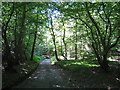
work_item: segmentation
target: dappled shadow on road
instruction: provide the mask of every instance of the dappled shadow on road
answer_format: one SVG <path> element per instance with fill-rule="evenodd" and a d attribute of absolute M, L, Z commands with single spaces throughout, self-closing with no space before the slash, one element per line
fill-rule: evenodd
<path fill-rule="evenodd" d="M 71 80 L 71 76 L 67 74 L 61 69 L 51 64 L 50 60 L 48 59 L 43 60 L 42 63 L 41 61 L 39 66 L 38 68 L 35 72 L 34 74 L 33 74 L 26 80 L 14 88 L 78 88 L 77 83 L 74 82 L 74 84 Z"/>

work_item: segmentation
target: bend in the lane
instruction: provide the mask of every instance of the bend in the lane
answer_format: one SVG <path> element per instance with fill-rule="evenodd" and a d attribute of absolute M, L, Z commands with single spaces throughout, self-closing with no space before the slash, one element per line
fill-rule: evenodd
<path fill-rule="evenodd" d="M 44 59 L 44 60 L 39 63 L 41 64 L 51 64 L 51 63 L 50 59 Z"/>

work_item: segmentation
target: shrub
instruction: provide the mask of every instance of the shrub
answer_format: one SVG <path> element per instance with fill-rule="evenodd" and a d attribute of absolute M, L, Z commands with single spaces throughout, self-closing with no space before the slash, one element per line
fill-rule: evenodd
<path fill-rule="evenodd" d="M 55 56 L 54 56 L 50 58 L 51 63 L 52 62 L 56 62 L 57 61 Z"/>
<path fill-rule="evenodd" d="M 38 56 L 34 55 L 33 60 L 36 60 L 34 61 L 39 62 L 45 59 L 45 57 L 43 56 Z"/>

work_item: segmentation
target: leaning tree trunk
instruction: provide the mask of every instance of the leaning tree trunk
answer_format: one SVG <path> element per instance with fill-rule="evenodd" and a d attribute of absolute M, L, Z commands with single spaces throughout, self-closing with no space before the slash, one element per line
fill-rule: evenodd
<path fill-rule="evenodd" d="M 55 35 L 53 35 L 53 41 L 55 49 L 55 54 L 57 61 L 60 61 L 60 58 L 59 60 L 57 50 L 55 40 Z"/>
<path fill-rule="evenodd" d="M 62 20 L 63 26 L 64 28 L 63 37 L 62 41 L 63 39 L 63 42 L 65 50 L 65 55 L 62 55 L 65 57 L 63 58 L 67 60 L 67 44 L 65 40 L 66 35 L 66 31 L 63 19 Z"/>
<path fill-rule="evenodd" d="M 53 27 L 52 16 L 51 18 L 51 27 L 52 25 L 51 32 L 52 38 L 55 50 L 55 56 L 58 62 L 59 61 L 61 60 L 58 58 L 58 56 L 56 44 L 56 40 L 54 31 Z"/>
<path fill-rule="evenodd" d="M 35 32 L 34 40 L 32 48 L 31 56 L 31 60 L 33 60 L 34 50 L 36 41 L 37 33 L 37 29 Z M 36 27 L 37 27 L 37 26 L 36 25 Z"/>
<path fill-rule="evenodd" d="M 31 57 L 31 59 L 29 60 L 33 60 L 34 51 L 36 42 L 37 37 L 37 33 L 38 23 L 38 11 L 37 13 L 37 17 L 36 30 L 34 36 L 34 40 L 32 48 Z"/>
<path fill-rule="evenodd" d="M 13 2 L 13 6 L 12 6 L 10 14 L 8 20 L 5 24 L 2 25 L 2 37 L 4 41 L 4 56 L 3 57 L 5 61 L 6 59 L 7 64 L 7 68 L 6 66 L 5 70 L 11 70 L 13 65 L 12 59 L 13 61 L 12 56 L 10 50 L 10 48 L 7 36 L 8 25 L 11 19 L 14 12 L 14 4 Z"/>
<path fill-rule="evenodd" d="M 33 60 L 33 58 L 35 46 L 37 35 L 37 24 L 36 26 L 36 30 L 34 36 L 34 40 L 32 48 L 31 56 L 31 60 Z"/>

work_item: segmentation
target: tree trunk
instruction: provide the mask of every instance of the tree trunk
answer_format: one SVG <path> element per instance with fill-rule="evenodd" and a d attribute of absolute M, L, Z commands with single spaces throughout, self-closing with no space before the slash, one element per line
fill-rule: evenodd
<path fill-rule="evenodd" d="M 56 45 L 55 40 L 55 35 L 53 35 L 53 41 L 55 49 L 55 54 L 57 61 L 61 61 L 60 60 L 58 57 Z"/>
<path fill-rule="evenodd" d="M 75 60 L 78 59 L 77 54 L 77 29 L 76 31 L 75 42 Z"/>
<path fill-rule="evenodd" d="M 102 66 L 105 71 L 109 71 L 109 67 L 107 57 L 107 55 L 104 55 L 103 58 L 102 62 Z"/>
<path fill-rule="evenodd" d="M 11 70 L 13 65 L 12 59 L 13 61 L 12 56 L 10 50 L 9 43 L 8 42 L 7 33 L 6 33 L 8 29 L 8 25 L 14 12 L 14 4 L 13 2 L 13 6 L 12 6 L 10 15 L 8 20 L 5 25 L 2 25 L 2 37 L 4 41 L 4 52 L 5 50 L 4 55 L 3 57 L 5 61 L 6 60 L 7 64 L 7 68 L 6 66 L 5 70 Z"/>
<path fill-rule="evenodd" d="M 102 57 L 103 58 L 97 57 L 98 62 L 103 70 L 106 72 L 110 71 L 109 70 L 109 67 L 107 57 L 107 55 L 106 55 L 102 56 Z"/>
<path fill-rule="evenodd" d="M 103 52 L 104 55 L 101 56 L 101 54 L 100 56 L 96 49 L 94 45 L 94 43 L 92 43 L 92 47 L 94 51 L 95 56 L 96 55 L 98 62 L 103 70 L 106 72 L 108 72 L 109 68 L 108 61 L 107 60 L 108 50 L 105 51 L 104 49 Z"/>
<path fill-rule="evenodd" d="M 23 58 L 24 60 L 23 55 L 23 50 L 24 52 L 23 47 L 23 41 L 25 28 L 25 24 L 26 14 L 26 5 L 24 5 L 23 8 L 21 20 L 21 26 L 20 30 L 19 37 L 16 49 L 18 50 L 16 51 L 18 58 L 19 62 L 23 62 Z"/>
<path fill-rule="evenodd" d="M 14 31 L 14 46 L 15 46 L 14 50 L 15 54 L 15 63 L 18 64 L 19 64 L 18 54 L 17 49 L 17 37 L 18 39 L 17 34 L 18 34 L 17 31 L 17 24 L 18 26 L 17 22 L 18 18 L 18 14 L 16 13 L 18 13 L 16 9 L 15 13 L 16 12 L 15 22 Z"/>
<path fill-rule="evenodd" d="M 7 68 L 6 66 L 5 71 L 9 71 L 13 69 L 13 61 L 12 57 L 9 46 L 6 46 L 5 55 L 4 56 L 7 61 Z"/>
<path fill-rule="evenodd" d="M 64 54 L 63 52 L 62 41 L 61 42 L 61 54 L 64 58 L 64 59 L 68 60 L 67 59 Z"/>
<path fill-rule="evenodd" d="M 77 54 L 77 44 L 75 44 L 75 60 L 77 60 L 78 59 Z"/>
<path fill-rule="evenodd" d="M 77 22 L 76 20 L 76 25 L 75 38 L 75 60 L 77 60 L 78 59 L 77 54 L 78 50 L 77 52 L 77 44 L 78 40 L 77 35 Z"/>
<path fill-rule="evenodd" d="M 36 26 L 36 30 L 34 36 L 34 40 L 32 48 L 31 56 L 31 60 L 33 60 L 34 50 L 36 41 L 37 35 L 37 24 Z"/>
<path fill-rule="evenodd" d="M 56 42 L 55 35 L 53 27 L 52 17 L 50 17 L 51 19 L 51 27 L 52 25 L 51 29 L 52 33 L 51 36 L 52 34 L 52 38 L 55 50 L 55 56 L 58 62 L 59 61 L 61 60 L 58 58 L 58 55 L 56 46 Z"/>
<path fill-rule="evenodd" d="M 37 35 L 37 31 L 36 29 L 35 34 L 33 43 L 31 55 L 31 59 L 29 60 L 33 60 L 33 58 L 35 46 Z M 37 27 L 37 26 L 36 25 L 36 27 Z"/>
<path fill-rule="evenodd" d="M 34 51 L 36 42 L 37 34 L 38 22 L 38 14 L 37 12 L 37 17 L 36 30 L 34 36 L 34 40 L 32 48 L 31 57 L 30 61 L 31 60 L 33 60 Z"/>
<path fill-rule="evenodd" d="M 61 55 L 64 57 L 63 51 L 62 42 L 61 40 Z"/>
<path fill-rule="evenodd" d="M 63 40 L 64 45 L 65 49 L 65 52 L 64 59 L 68 60 L 67 59 L 67 43 L 65 41 L 66 32 L 63 19 L 62 19 L 64 30 L 63 37 L 62 41 Z"/>

